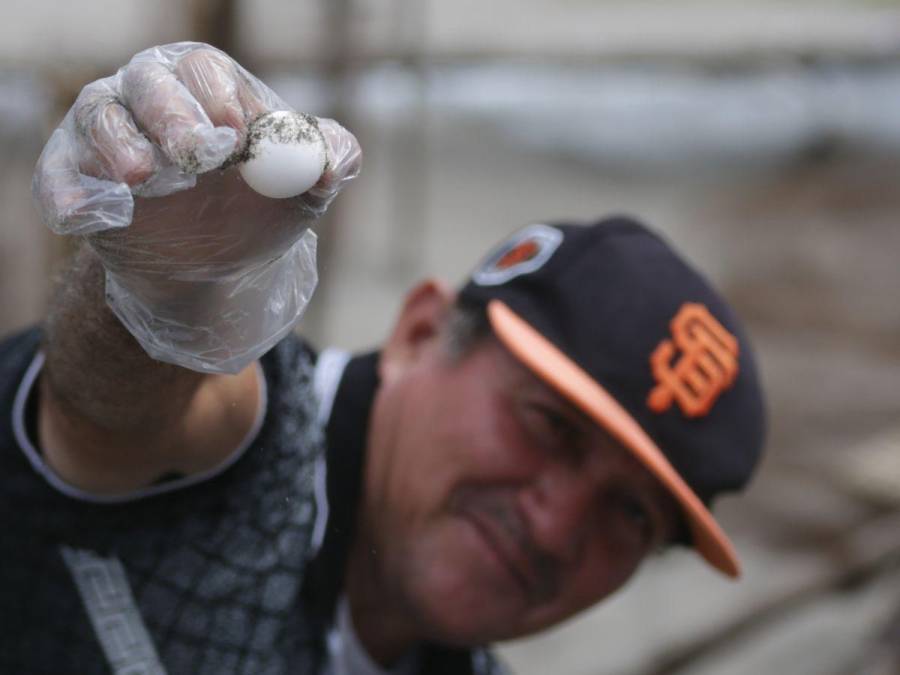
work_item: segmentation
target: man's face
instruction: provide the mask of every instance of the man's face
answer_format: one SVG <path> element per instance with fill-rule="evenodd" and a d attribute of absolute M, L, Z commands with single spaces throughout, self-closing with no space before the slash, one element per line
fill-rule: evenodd
<path fill-rule="evenodd" d="M 382 383 L 375 400 L 370 429 L 362 530 L 368 548 L 372 577 L 429 639 L 459 645 L 484 643 L 527 634 L 560 621 L 610 594 L 626 581 L 645 557 L 673 536 L 677 510 L 673 499 L 635 459 L 522 365 L 494 338 L 486 338 L 462 358 L 451 358 L 438 335 L 423 341 L 401 366 L 382 370 Z"/>

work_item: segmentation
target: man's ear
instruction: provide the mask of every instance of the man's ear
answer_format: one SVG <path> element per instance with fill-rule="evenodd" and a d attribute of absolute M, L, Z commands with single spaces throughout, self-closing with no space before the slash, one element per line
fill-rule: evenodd
<path fill-rule="evenodd" d="M 440 328 L 456 298 L 456 293 L 437 280 L 428 279 L 419 283 L 408 293 L 392 331 L 382 350 L 379 362 L 379 375 L 383 382 L 388 380 L 416 361 L 422 354 L 424 348 L 433 345 L 439 334 Z"/>

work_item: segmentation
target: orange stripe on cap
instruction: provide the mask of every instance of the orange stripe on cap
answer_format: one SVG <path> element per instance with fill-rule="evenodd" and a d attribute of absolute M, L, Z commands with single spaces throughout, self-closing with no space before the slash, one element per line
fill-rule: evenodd
<path fill-rule="evenodd" d="M 702 557 L 714 567 L 732 578 L 740 577 L 740 563 L 731 542 L 704 504 L 683 480 L 654 442 L 634 419 L 599 383 L 504 303 L 495 299 L 487 304 L 487 313 L 494 332 L 515 357 L 599 424 L 624 446 L 672 493 L 683 509 L 693 537 L 693 544 Z"/>

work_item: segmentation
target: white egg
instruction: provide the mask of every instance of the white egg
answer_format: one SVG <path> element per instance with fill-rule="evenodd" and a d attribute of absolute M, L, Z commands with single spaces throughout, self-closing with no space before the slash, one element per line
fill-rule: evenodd
<path fill-rule="evenodd" d="M 319 181 L 326 166 L 326 152 L 324 139 L 314 119 L 306 115 L 289 111 L 275 111 L 260 117 L 249 126 L 246 154 L 247 158 L 239 167 L 241 176 L 252 189 L 266 197 L 275 198 L 289 198 L 305 193 Z"/>

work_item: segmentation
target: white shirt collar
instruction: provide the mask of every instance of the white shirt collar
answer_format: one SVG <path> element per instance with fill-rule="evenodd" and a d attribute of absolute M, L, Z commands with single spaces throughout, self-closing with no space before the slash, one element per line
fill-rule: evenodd
<path fill-rule="evenodd" d="M 390 668 L 384 668 L 374 662 L 360 641 L 354 628 L 347 595 L 342 595 L 338 602 L 335 617 L 335 623 L 329 633 L 327 641 L 328 658 L 323 675 L 414 675 L 419 665 L 419 650 L 413 650 L 403 657 L 397 664 Z"/>
<path fill-rule="evenodd" d="M 222 473 L 239 460 L 253 443 L 261 429 L 268 406 L 268 394 L 267 383 L 261 365 L 257 361 L 256 368 L 260 394 L 260 400 L 254 423 L 239 445 L 219 464 L 206 471 L 116 495 L 98 495 L 73 486 L 62 479 L 44 460 L 44 456 L 27 433 L 26 416 L 27 404 L 46 358 L 42 352 L 37 352 L 20 384 L 15 397 L 12 413 L 13 430 L 17 443 L 36 472 L 44 478 L 49 485 L 66 496 L 82 501 L 103 504 L 125 503 L 177 490 L 209 480 Z"/>

